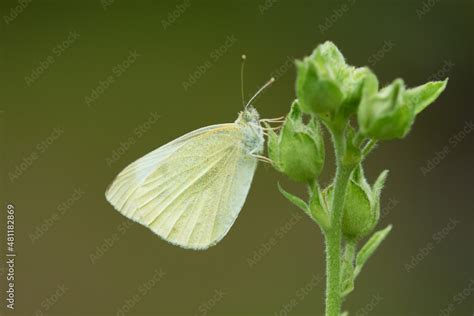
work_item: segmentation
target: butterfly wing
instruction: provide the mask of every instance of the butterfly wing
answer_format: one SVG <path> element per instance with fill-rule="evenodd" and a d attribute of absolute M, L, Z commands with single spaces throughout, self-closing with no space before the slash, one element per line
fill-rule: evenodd
<path fill-rule="evenodd" d="M 258 161 L 246 150 L 244 142 L 245 135 L 238 124 L 221 124 L 202 128 L 187 134 L 161 147 L 139 159 L 124 169 L 117 177 L 106 192 L 106 198 L 117 210 L 129 218 L 146 226 L 165 240 L 185 248 L 204 249 L 214 245 L 224 237 L 233 224 L 245 201 Z"/>

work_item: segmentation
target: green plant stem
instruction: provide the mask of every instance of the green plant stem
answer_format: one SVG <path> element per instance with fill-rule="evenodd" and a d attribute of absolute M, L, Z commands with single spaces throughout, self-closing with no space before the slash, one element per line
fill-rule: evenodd
<path fill-rule="evenodd" d="M 331 216 L 331 228 L 326 235 L 326 267 L 327 271 L 326 296 L 326 316 L 339 316 L 342 302 L 341 295 L 341 252 L 342 230 L 342 214 L 346 190 L 350 174 L 350 169 L 339 167 L 337 172 L 334 192 L 333 197 Z"/>
<path fill-rule="evenodd" d="M 326 275 L 327 279 L 326 288 L 326 316 L 340 316 L 342 300 L 341 293 L 341 260 L 342 226 L 343 210 L 346 191 L 353 167 L 345 165 L 343 161 L 345 150 L 345 140 L 343 131 L 336 131 L 332 130 L 334 146 L 335 146 L 337 167 L 331 206 L 331 227 L 326 234 Z"/>

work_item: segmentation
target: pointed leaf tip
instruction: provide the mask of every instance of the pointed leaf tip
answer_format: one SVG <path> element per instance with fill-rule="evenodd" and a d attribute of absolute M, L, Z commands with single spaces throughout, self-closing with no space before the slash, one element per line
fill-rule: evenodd
<path fill-rule="evenodd" d="M 377 249 L 392 229 L 392 225 L 388 225 L 387 227 L 373 234 L 372 236 L 361 249 L 357 255 L 356 260 L 356 266 L 354 274 L 357 276 L 367 261 L 371 256 Z"/>
<path fill-rule="evenodd" d="M 277 183 L 280 193 L 292 203 L 296 206 L 298 207 L 306 213 L 312 218 L 311 213 L 307 204 L 300 198 L 288 192 L 281 186 L 279 182 Z"/>
<path fill-rule="evenodd" d="M 437 81 L 429 82 L 423 85 L 410 89 L 406 90 L 406 95 L 411 106 L 413 106 L 417 115 L 424 110 L 428 106 L 436 100 L 439 96 L 445 89 L 448 82 L 448 77 L 443 81 Z"/>

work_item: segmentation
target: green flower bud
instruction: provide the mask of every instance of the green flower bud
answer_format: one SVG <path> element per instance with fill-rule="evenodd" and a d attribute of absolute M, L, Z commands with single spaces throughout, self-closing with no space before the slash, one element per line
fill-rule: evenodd
<path fill-rule="evenodd" d="M 353 180 L 349 180 L 345 197 L 343 215 L 342 229 L 344 236 L 348 239 L 354 239 L 356 240 L 363 237 L 370 231 L 376 216 L 370 202 L 370 196 L 366 191 L 362 189 L 360 185 Z M 332 202 L 331 199 L 333 189 L 333 185 L 331 185 L 324 190 L 323 195 L 327 205 L 330 210 Z"/>
<path fill-rule="evenodd" d="M 344 98 L 343 92 L 341 90 L 339 79 L 341 72 L 347 66 L 342 55 L 334 44 L 330 42 L 318 46 L 311 56 L 304 58 L 304 61 L 296 61 L 298 76 L 297 74 L 296 89 L 297 96 L 300 102 L 301 108 L 305 113 L 321 114 L 329 112 L 336 112 L 342 103 Z"/>
<path fill-rule="evenodd" d="M 405 85 L 401 79 L 397 79 L 393 83 L 379 91 L 378 93 L 372 95 L 370 91 L 365 93 L 362 101 L 359 107 L 358 114 L 358 121 L 361 132 L 365 135 L 378 140 L 385 140 L 397 138 L 403 138 L 409 131 L 414 121 L 415 115 L 414 107 L 409 105 L 404 96 L 405 90 Z"/>
<path fill-rule="evenodd" d="M 378 222 L 380 215 L 380 195 L 388 174 L 387 170 L 383 171 L 379 176 L 372 187 L 368 183 L 364 175 L 361 164 L 354 172 L 348 186 L 344 207 L 343 222 L 343 233 L 346 238 L 351 239 L 359 239 L 364 237 L 373 231 Z"/>
<path fill-rule="evenodd" d="M 302 110 L 307 113 L 313 113 L 322 114 L 328 112 L 336 112 L 343 100 L 343 96 L 336 82 L 329 78 L 325 78 L 317 70 L 315 65 L 306 58 L 303 62 L 297 62 L 297 69 L 298 73 L 297 84 L 297 95 L 301 103 Z"/>
<path fill-rule="evenodd" d="M 341 108 L 345 113 L 346 116 L 357 112 L 357 110 L 362 98 L 364 90 L 373 90 L 375 87 L 375 93 L 378 89 L 378 82 L 376 77 L 369 68 L 365 67 L 359 68 L 352 68 L 345 80 L 344 90 L 344 94 L 347 96 Z"/>
<path fill-rule="evenodd" d="M 376 212 L 372 207 L 370 201 L 370 196 L 363 190 L 359 184 L 351 180 L 348 185 L 344 207 L 343 221 L 342 228 L 344 236 L 350 239 L 354 238 L 358 239 L 363 237 L 369 233 L 373 227 L 373 225 L 376 220 Z"/>
<path fill-rule="evenodd" d="M 343 215 L 342 230 L 346 239 L 351 240 L 358 240 L 366 236 L 373 231 L 379 220 L 380 214 L 380 194 L 388 174 L 387 170 L 383 171 L 379 176 L 372 187 L 370 186 L 365 178 L 361 165 L 354 171 L 350 181 L 349 181 L 345 197 Z M 331 184 L 323 193 L 324 198 L 329 208 L 331 203 L 331 196 L 333 187 Z"/>
<path fill-rule="evenodd" d="M 380 140 L 386 140 L 405 137 L 408 133 L 415 120 L 415 116 L 419 113 L 436 99 L 446 87 L 447 80 L 440 82 L 431 82 L 415 88 L 406 90 L 402 79 L 396 79 L 393 83 L 377 92 L 377 82 L 375 76 L 366 76 L 363 90 L 361 103 L 358 110 L 358 120 L 360 131 L 365 135 L 372 138 Z"/>
<path fill-rule="evenodd" d="M 303 112 L 315 114 L 334 114 L 341 111 L 346 118 L 351 114 L 355 113 L 362 97 L 363 86 L 365 81 L 365 77 L 374 74 L 367 68 L 357 68 L 347 65 L 342 54 L 334 44 L 330 42 L 326 42 L 316 48 L 312 55 L 296 62 L 298 75 L 297 77 L 296 92 Z"/>
<path fill-rule="evenodd" d="M 278 135 L 272 131 L 269 133 L 268 150 L 269 157 L 273 162 L 276 169 L 285 174 L 293 180 L 300 182 L 309 182 L 318 177 L 323 167 L 325 154 L 323 140 L 319 124 L 313 118 L 308 125 L 303 123 L 302 114 L 297 101 L 292 104 L 291 110 L 286 119 L 281 131 Z"/>

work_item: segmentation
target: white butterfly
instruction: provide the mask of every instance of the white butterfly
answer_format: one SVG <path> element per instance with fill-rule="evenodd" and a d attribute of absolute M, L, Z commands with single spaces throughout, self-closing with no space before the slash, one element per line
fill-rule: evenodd
<path fill-rule="evenodd" d="M 119 212 L 131 219 L 147 227 L 164 239 L 173 244 L 192 249 L 206 249 L 216 244 L 225 236 L 236 219 L 246 199 L 256 168 L 258 159 L 266 159 L 258 155 L 263 151 L 264 139 L 258 112 L 252 107 L 247 105 L 234 123 L 213 125 L 196 130 L 160 147 L 129 165 L 120 173 L 106 191 L 106 198 Z M 271 79 L 259 92 L 273 81 Z"/>

